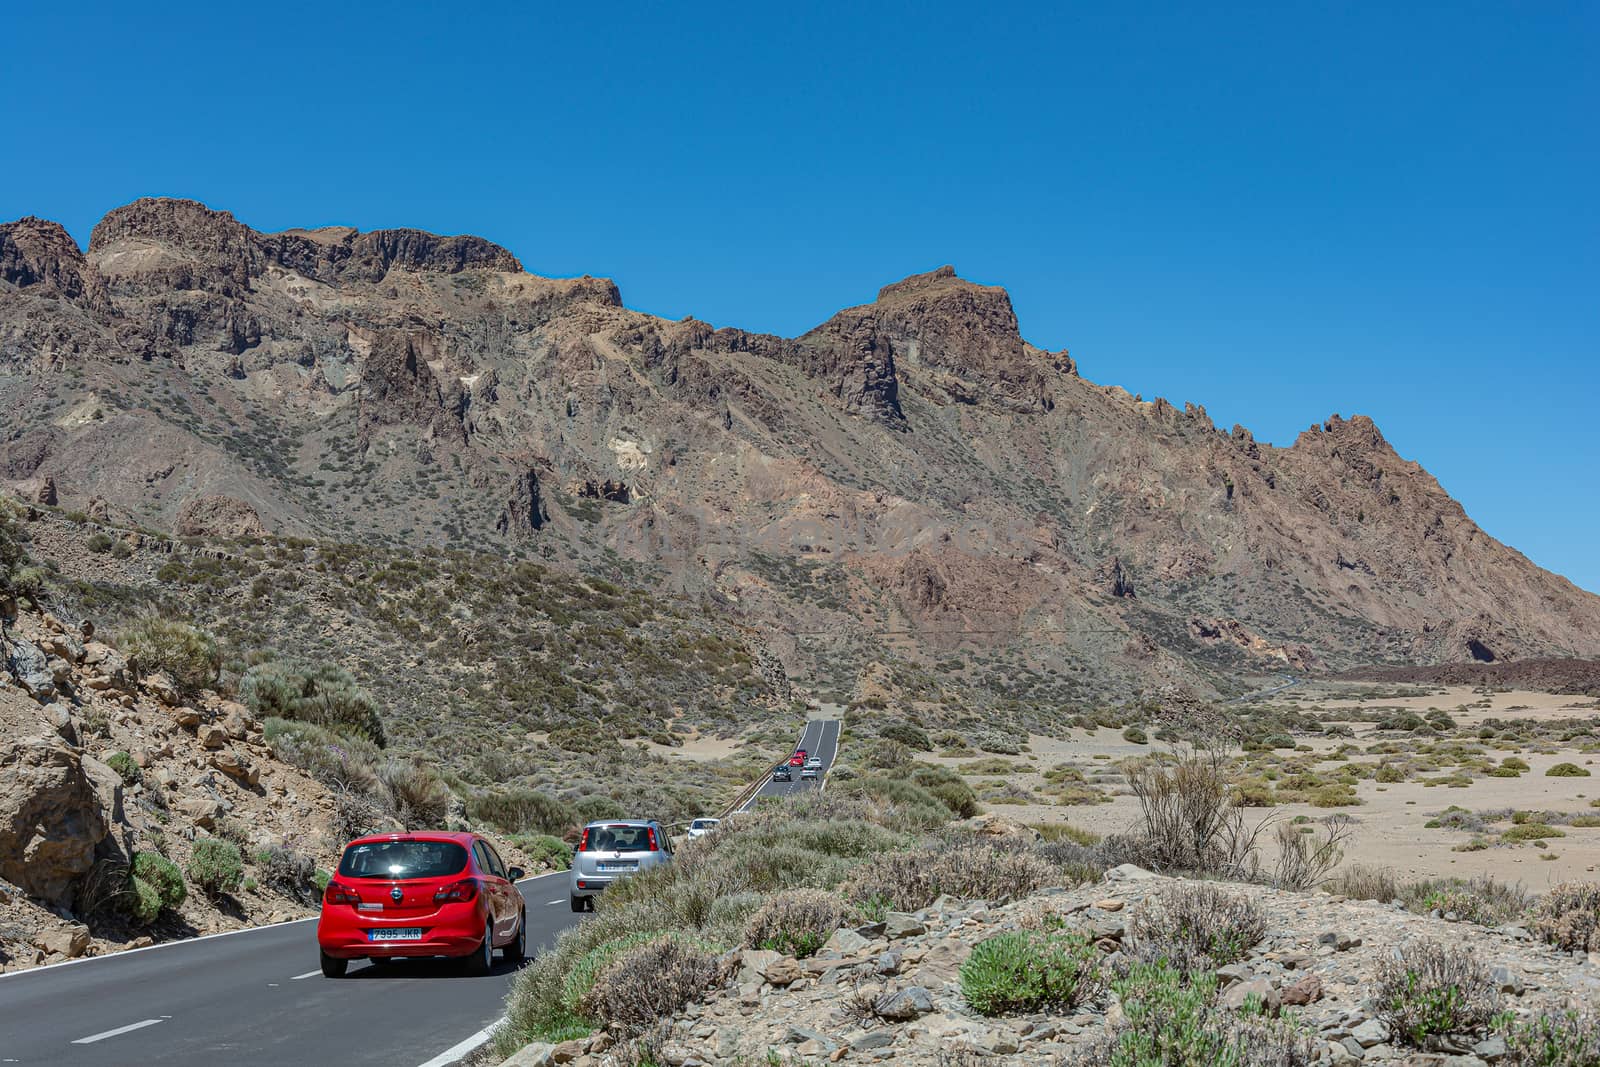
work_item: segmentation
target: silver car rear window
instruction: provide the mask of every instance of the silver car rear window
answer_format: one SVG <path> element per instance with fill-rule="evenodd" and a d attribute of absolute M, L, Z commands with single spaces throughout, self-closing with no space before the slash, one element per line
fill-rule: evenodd
<path fill-rule="evenodd" d="M 648 828 L 640 826 L 615 825 L 594 827 L 588 835 L 587 851 L 596 851 L 641 852 L 650 851 Z"/>

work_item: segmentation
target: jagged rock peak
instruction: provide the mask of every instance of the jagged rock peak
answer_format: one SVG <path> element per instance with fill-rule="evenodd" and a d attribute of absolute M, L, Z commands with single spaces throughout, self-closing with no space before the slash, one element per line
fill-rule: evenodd
<path fill-rule="evenodd" d="M 104 298 L 104 285 L 89 267 L 77 244 L 59 223 L 28 215 L 13 222 L 0 224 L 0 280 L 22 288 L 41 286 L 73 301 L 99 304 Z"/>
<path fill-rule="evenodd" d="M 363 233 L 349 226 L 286 230 L 280 233 L 260 234 L 238 221 L 230 212 L 214 210 L 197 201 L 166 198 L 145 198 L 107 213 L 91 234 L 90 255 L 104 254 L 119 242 L 132 239 L 152 242 L 230 267 L 232 273 L 256 274 L 267 261 L 320 278 L 333 274 L 354 274 L 371 281 L 380 278 L 391 268 L 421 272 L 455 273 L 472 268 L 521 274 L 523 265 L 507 250 L 475 235 L 445 236 L 407 228 L 373 230 Z"/>

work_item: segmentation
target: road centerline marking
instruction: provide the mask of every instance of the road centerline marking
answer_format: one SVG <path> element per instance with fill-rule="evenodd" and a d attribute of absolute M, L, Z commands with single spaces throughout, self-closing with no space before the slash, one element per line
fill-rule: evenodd
<path fill-rule="evenodd" d="M 85 1045 L 97 1042 L 151 1026 L 160 1024 L 164 1019 L 152 1018 L 74 1040 L 73 1044 Z"/>

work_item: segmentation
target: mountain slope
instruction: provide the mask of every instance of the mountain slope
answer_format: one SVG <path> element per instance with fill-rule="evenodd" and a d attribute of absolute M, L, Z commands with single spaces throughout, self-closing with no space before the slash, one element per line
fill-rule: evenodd
<path fill-rule="evenodd" d="M 1282 449 L 1215 427 L 1201 408 L 1146 401 L 1081 378 L 1067 352 L 1047 353 L 1024 341 L 1005 291 L 966 282 L 948 268 L 910 277 L 793 340 L 630 312 L 610 281 L 529 276 L 507 251 L 478 238 L 340 228 L 265 234 L 191 201 L 142 200 L 108 214 L 82 253 L 58 225 L 31 218 L 0 226 L 0 484 L 65 506 L 188 533 L 270 532 L 395 545 L 424 544 L 534 556 L 666 591 L 695 594 L 766 639 L 793 676 L 828 694 L 1077 705 L 1172 681 L 1223 690 L 1240 671 L 1600 653 L 1600 601 L 1487 536 L 1421 467 L 1398 456 L 1368 418 L 1328 418 Z"/>

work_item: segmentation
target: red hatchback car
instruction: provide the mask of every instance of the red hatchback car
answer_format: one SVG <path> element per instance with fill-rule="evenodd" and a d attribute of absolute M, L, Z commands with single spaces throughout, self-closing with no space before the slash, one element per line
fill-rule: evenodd
<path fill-rule="evenodd" d="M 484 974 L 491 968 L 494 948 L 502 948 L 505 960 L 519 963 L 526 955 L 525 904 L 514 882 L 523 876 L 521 868 L 507 868 L 489 841 L 472 833 L 421 832 L 363 837 L 348 844 L 324 893 L 317 930 L 322 972 L 327 977 L 343 977 L 351 959 L 367 958 L 379 962 L 406 957 L 448 956 L 463 959 L 471 973 Z"/>

